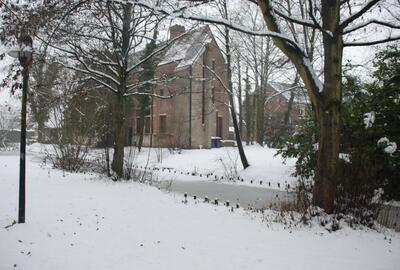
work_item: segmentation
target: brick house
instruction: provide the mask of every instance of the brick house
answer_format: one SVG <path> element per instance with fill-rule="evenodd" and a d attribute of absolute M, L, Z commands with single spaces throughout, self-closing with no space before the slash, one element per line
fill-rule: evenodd
<path fill-rule="evenodd" d="M 176 37 L 181 36 L 169 45 L 157 58 L 155 73 L 155 78 L 162 78 L 162 83 L 154 84 L 152 91 L 153 95 L 158 95 L 165 98 L 160 98 L 155 96 L 151 97 L 150 113 L 145 117 L 144 128 L 143 146 L 191 148 L 210 148 L 212 144 L 212 138 L 218 137 L 223 140 L 228 138 L 229 113 L 228 102 L 228 95 L 224 86 L 228 85 L 227 80 L 227 69 L 223 55 L 214 38 L 209 26 L 205 26 L 186 32 L 184 26 L 175 25 L 170 28 L 170 40 Z M 138 142 L 140 127 L 138 106 L 134 104 L 134 108 L 128 120 L 128 133 L 132 138 L 133 144 Z M 133 76 L 133 80 L 139 76 Z"/>
<path fill-rule="evenodd" d="M 290 133 L 294 131 L 299 122 L 299 118 L 303 115 L 305 109 L 309 102 L 308 101 L 307 95 L 304 89 L 300 87 L 294 87 L 289 84 L 273 82 L 270 82 L 265 90 L 266 103 L 264 105 L 265 142 L 270 145 L 278 142 L 281 136 L 286 133 Z M 251 133 L 249 136 L 250 141 L 255 139 L 257 129 L 256 114 L 258 104 L 257 100 L 258 96 L 255 92 L 248 95 L 249 100 L 248 103 L 251 108 L 252 116 L 248 119 L 251 119 Z M 291 107 L 289 108 L 289 103 L 291 103 Z M 292 102 L 290 102 L 291 98 L 293 98 Z M 247 140 L 247 133 L 245 137 Z"/>
<path fill-rule="evenodd" d="M 299 87 L 294 87 L 288 84 L 274 82 L 269 84 L 266 90 L 266 96 L 268 101 L 266 105 L 266 116 L 269 118 L 275 114 L 284 115 L 288 110 L 288 106 L 293 93 L 293 100 L 292 107 L 289 114 L 288 120 L 290 125 L 297 125 L 300 117 L 304 112 L 304 110 L 308 103 L 307 94 L 303 88 Z"/>

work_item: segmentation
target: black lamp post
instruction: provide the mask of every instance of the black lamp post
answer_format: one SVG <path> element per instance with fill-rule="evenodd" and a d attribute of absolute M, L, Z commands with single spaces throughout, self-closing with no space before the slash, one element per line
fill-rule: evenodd
<path fill-rule="evenodd" d="M 27 35 L 23 35 L 20 40 L 19 47 L 12 50 L 8 53 L 11 57 L 18 58 L 23 69 L 22 73 L 23 77 L 22 97 L 21 116 L 21 123 L 20 146 L 20 167 L 19 200 L 18 223 L 25 223 L 25 184 L 26 150 L 26 112 L 27 96 L 29 77 L 29 73 L 32 63 L 32 38 Z"/>

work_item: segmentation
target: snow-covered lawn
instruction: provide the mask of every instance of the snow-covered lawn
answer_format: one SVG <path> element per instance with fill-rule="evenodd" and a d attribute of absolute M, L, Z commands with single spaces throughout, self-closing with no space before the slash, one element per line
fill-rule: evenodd
<path fill-rule="evenodd" d="M 41 166 L 39 157 L 35 154 L 28 155 L 27 174 L 27 215 L 25 224 L 19 224 L 3 229 L 17 217 L 18 171 L 18 156 L 0 154 L 0 269 L 78 270 L 83 269 L 142 269 L 192 269 L 336 269 L 400 269 L 400 234 L 388 231 L 384 233 L 368 230 L 353 230 L 345 226 L 337 232 L 331 234 L 319 226 L 285 229 L 283 224 L 263 222 L 260 215 L 238 210 L 232 213 L 227 207 L 193 202 L 192 198 L 188 204 L 183 204 L 181 195 L 167 194 L 153 187 L 131 182 L 113 182 L 95 175 L 66 173 Z"/>

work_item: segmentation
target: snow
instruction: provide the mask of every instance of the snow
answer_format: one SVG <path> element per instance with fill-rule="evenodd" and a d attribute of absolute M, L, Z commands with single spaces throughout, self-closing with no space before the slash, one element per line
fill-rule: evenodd
<path fill-rule="evenodd" d="M 387 137 L 383 137 L 379 139 L 377 143 L 378 146 L 382 144 L 388 144 L 390 142 L 388 138 Z"/>
<path fill-rule="evenodd" d="M 392 154 L 396 152 L 397 148 L 397 146 L 396 142 L 391 142 L 387 137 L 383 137 L 379 139 L 377 143 L 378 146 L 384 146 L 385 148 L 384 147 L 383 151 L 388 154 Z"/>
<path fill-rule="evenodd" d="M 314 81 L 314 85 L 318 88 L 318 92 L 320 92 L 320 94 L 323 90 L 323 85 L 321 81 L 317 75 L 313 66 L 309 59 L 304 56 L 303 58 L 302 56 L 303 63 L 304 65 L 307 69 L 310 74 L 313 81 Z"/>
<path fill-rule="evenodd" d="M 198 58 L 204 50 L 204 46 L 212 41 L 212 40 L 208 31 L 209 28 L 206 26 L 198 29 L 188 31 L 188 33 L 177 40 L 170 45 L 159 64 L 159 66 L 173 62 L 178 62 L 176 69 L 179 69 L 193 64 Z"/>
<path fill-rule="evenodd" d="M 400 201 L 396 201 L 392 200 L 393 201 L 385 202 L 384 205 L 387 205 L 395 207 L 400 207 Z"/>
<path fill-rule="evenodd" d="M 384 148 L 384 152 L 390 154 L 391 154 L 395 153 L 397 149 L 397 145 L 396 142 L 389 142 L 387 146 Z"/>
<path fill-rule="evenodd" d="M 272 211 L 267 211 L 264 216 L 239 209 L 232 212 L 226 207 L 194 202 L 191 198 L 187 204 L 182 203 L 183 196 L 165 193 L 153 187 L 127 181 L 113 182 L 94 174 L 72 174 L 52 169 L 40 163 L 40 155 L 28 151 L 27 162 L 27 198 L 26 223 L 3 228 L 15 219 L 17 214 L 18 172 L 18 158 L 16 154 L 0 154 L 0 269 L 39 269 L 43 270 L 84 269 L 205 269 L 336 269 L 397 269 L 400 262 L 400 234 L 389 231 L 379 232 L 366 229 L 354 230 L 346 226 L 332 234 L 319 225 L 290 227 L 267 219 Z"/>
<path fill-rule="evenodd" d="M 364 116 L 364 121 L 365 127 L 366 129 L 372 127 L 373 124 L 375 120 L 375 112 L 373 111 L 371 112 L 365 113 Z"/>
<path fill-rule="evenodd" d="M 181 153 L 175 152 L 171 152 L 167 149 L 152 149 L 146 148 L 140 153 L 136 153 L 136 158 L 135 163 L 140 167 L 147 166 L 149 171 L 154 167 L 161 169 L 158 171 L 153 171 L 159 181 L 173 180 L 186 181 L 214 181 L 216 175 L 219 181 L 242 185 L 255 186 L 257 181 L 257 187 L 261 187 L 279 189 L 285 189 L 285 184 L 294 187 L 297 181 L 295 177 L 291 176 L 294 171 L 295 159 L 289 159 L 283 164 L 284 159 L 280 156 L 275 156 L 276 149 L 254 145 L 252 146 L 244 146 L 244 151 L 251 166 L 244 170 L 241 164 L 237 148 L 233 147 L 227 147 L 208 149 L 186 150 L 181 150 Z M 228 180 L 231 176 L 235 178 L 235 182 Z M 237 180 L 237 177 L 243 178 L 243 182 Z M 259 180 L 263 181 L 264 185 L 259 184 Z M 207 178 L 206 176 L 211 173 L 214 174 Z M 270 182 L 271 186 L 266 184 Z M 161 168 L 165 168 L 164 172 Z"/>
<path fill-rule="evenodd" d="M 340 159 L 346 162 L 347 163 L 351 163 L 351 155 L 346 153 L 339 153 L 339 159 Z"/>

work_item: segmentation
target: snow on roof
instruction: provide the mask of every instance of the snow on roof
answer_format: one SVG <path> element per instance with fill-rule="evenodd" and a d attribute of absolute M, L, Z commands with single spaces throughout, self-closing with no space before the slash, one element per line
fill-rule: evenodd
<path fill-rule="evenodd" d="M 271 82 L 270 81 L 269 86 L 273 88 L 277 93 L 280 92 L 281 96 L 282 96 L 287 100 L 291 99 L 290 98 L 292 90 L 293 91 L 295 96 L 294 97 L 294 102 L 296 103 L 305 104 L 309 103 L 309 102 L 306 90 L 302 87 L 298 86 L 298 87 L 293 88 L 293 85 L 285 83 L 275 82 Z"/>
<path fill-rule="evenodd" d="M 173 62 L 179 62 L 177 68 L 181 68 L 193 64 L 200 54 L 204 51 L 204 47 L 206 44 L 211 42 L 211 32 L 208 26 L 206 26 L 193 30 L 192 30 L 169 46 L 161 60 L 158 65 L 161 65 Z"/>
<path fill-rule="evenodd" d="M 164 53 L 158 56 L 159 61 L 158 66 L 164 65 L 169 63 L 176 62 L 177 64 L 177 69 L 185 67 L 193 64 L 204 51 L 205 45 L 212 41 L 211 32 L 210 28 L 208 26 L 204 26 L 190 31 L 172 43 L 165 49 Z M 143 51 L 140 51 L 131 57 L 131 61 L 138 61 L 143 55 Z"/>

